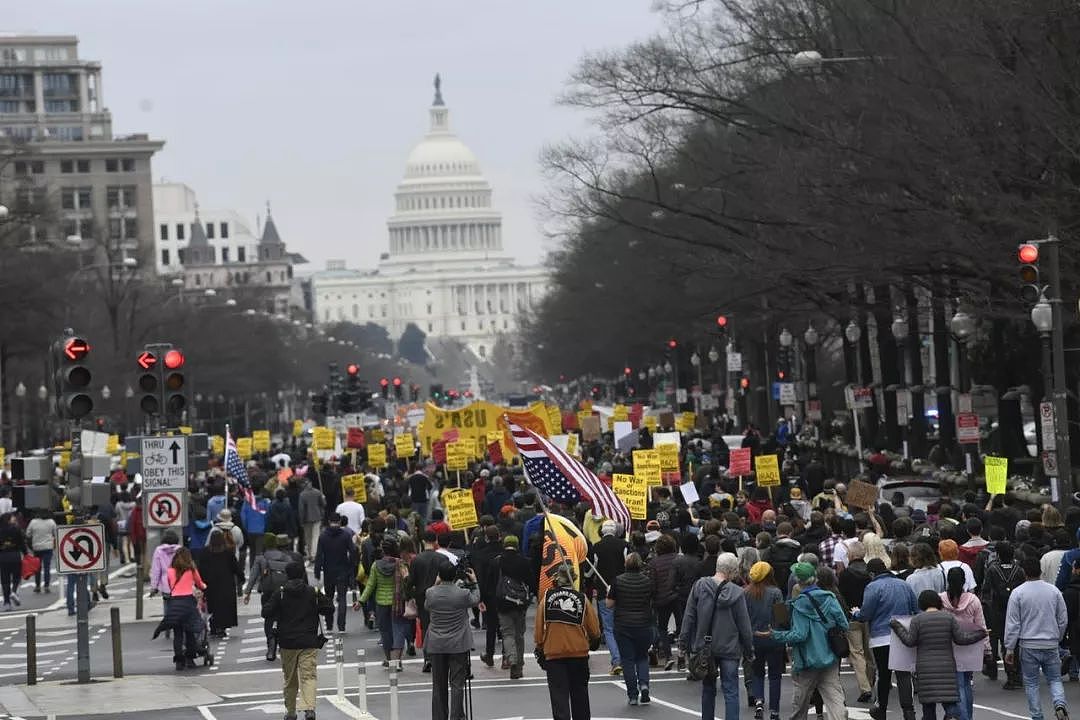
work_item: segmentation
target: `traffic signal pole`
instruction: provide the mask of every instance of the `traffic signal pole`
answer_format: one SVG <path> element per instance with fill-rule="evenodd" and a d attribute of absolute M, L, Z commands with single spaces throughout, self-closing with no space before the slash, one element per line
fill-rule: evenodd
<path fill-rule="evenodd" d="M 1048 300 L 1051 305 L 1053 318 L 1052 344 L 1053 366 L 1053 389 L 1052 400 L 1054 408 L 1058 477 L 1050 479 L 1052 497 L 1063 514 L 1071 506 L 1073 487 L 1071 475 L 1071 455 L 1067 409 L 1066 370 L 1064 351 L 1063 307 L 1060 274 L 1060 239 L 1053 235 L 1040 244 L 1040 250 L 1046 249 L 1045 258 L 1048 271 L 1050 296 Z"/>

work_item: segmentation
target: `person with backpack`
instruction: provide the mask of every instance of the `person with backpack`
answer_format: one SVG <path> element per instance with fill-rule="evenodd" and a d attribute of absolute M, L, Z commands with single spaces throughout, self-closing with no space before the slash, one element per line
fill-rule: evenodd
<path fill-rule="evenodd" d="M 278 489 L 275 494 L 275 498 L 267 511 L 265 532 L 288 536 L 290 540 L 289 545 L 281 549 L 292 550 L 292 540 L 298 537 L 298 525 L 295 512 L 284 489 Z M 279 547 L 281 545 L 279 536 Z"/>
<path fill-rule="evenodd" d="M 999 657 L 1007 655 L 1010 649 L 1004 645 L 1004 631 L 1007 607 L 1012 592 L 1024 582 L 1023 570 L 1015 560 L 1015 551 L 1011 544 L 1003 541 L 996 544 L 995 550 L 997 558 L 987 565 L 982 590 L 982 598 L 991 639 L 992 662 L 988 667 L 988 676 L 992 680 L 997 679 L 997 664 Z M 1019 669 L 1014 663 L 1005 663 L 1006 680 L 1002 689 L 1011 690 L 1022 687 Z"/>
<path fill-rule="evenodd" d="M 503 635 L 505 655 L 510 659 L 510 679 L 519 679 L 523 677 L 523 670 L 525 646 L 524 641 L 526 614 L 532 597 L 537 591 L 537 576 L 528 560 L 519 552 L 519 539 L 510 534 L 502 540 L 503 551 L 496 560 L 498 576 L 495 593 L 499 624 Z"/>
<path fill-rule="evenodd" d="M 342 525 L 347 521 L 342 516 L 332 513 L 329 517 L 329 525 L 320 535 L 317 545 L 314 569 L 314 576 L 317 581 L 323 576 L 324 591 L 327 596 L 336 602 L 337 614 L 337 628 L 339 633 L 344 633 L 346 624 L 346 595 L 355 575 L 357 562 L 357 551 L 352 533 Z"/>
<path fill-rule="evenodd" d="M 251 591 L 256 588 L 260 594 L 261 605 L 265 608 L 271 596 L 282 588 L 287 580 L 286 568 L 295 558 L 277 547 L 277 536 L 270 534 L 264 538 L 264 552 L 256 558 L 245 585 L 243 602 L 246 606 L 250 602 Z M 264 623 L 264 632 L 267 644 L 266 660 L 272 662 L 277 658 L 278 640 L 273 631 L 273 621 L 266 619 Z"/>
<path fill-rule="evenodd" d="M 226 549 L 232 553 L 237 560 L 240 573 L 236 581 L 236 593 L 237 597 L 241 596 L 244 583 L 244 575 L 242 566 L 240 565 L 241 551 L 244 545 L 244 537 L 242 529 L 232 522 L 233 515 L 231 510 L 226 508 L 219 511 L 216 522 L 210 532 L 211 536 L 217 533 L 222 534 Z"/>

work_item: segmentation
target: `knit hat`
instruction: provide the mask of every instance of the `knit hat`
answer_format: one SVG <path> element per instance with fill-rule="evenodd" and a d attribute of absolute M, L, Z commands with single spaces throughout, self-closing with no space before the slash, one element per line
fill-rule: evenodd
<path fill-rule="evenodd" d="M 816 570 L 812 564 L 800 562 L 791 566 L 791 571 L 799 583 L 803 583 L 815 577 L 816 575 Z"/>
<path fill-rule="evenodd" d="M 514 535 L 507 535 L 503 540 L 504 547 L 511 548 L 518 548 L 520 543 L 518 537 Z"/>
<path fill-rule="evenodd" d="M 749 572 L 749 578 L 751 582 L 758 583 L 764 581 L 772 570 L 771 564 L 760 560 L 752 565 Z"/>
<path fill-rule="evenodd" d="M 263 539 L 263 545 L 264 549 L 277 549 L 278 545 L 278 540 L 277 536 L 272 533 L 267 533 Z"/>
<path fill-rule="evenodd" d="M 646 525 L 646 531 L 660 531 L 660 523 L 656 520 L 649 520 Z"/>

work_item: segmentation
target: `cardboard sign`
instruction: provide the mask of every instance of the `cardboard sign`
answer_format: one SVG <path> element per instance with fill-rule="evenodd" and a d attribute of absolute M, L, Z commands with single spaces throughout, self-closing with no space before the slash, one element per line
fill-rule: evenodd
<path fill-rule="evenodd" d="M 351 474 L 341 477 L 342 494 L 344 495 L 350 488 L 354 493 L 354 499 L 356 502 L 363 503 L 367 501 L 365 476 L 362 474 Z"/>
<path fill-rule="evenodd" d="M 873 509 L 879 497 L 879 488 L 874 484 L 869 483 L 856 479 L 851 481 L 848 486 L 847 493 L 844 499 L 846 504 L 850 507 L 854 507 L 866 509 Z"/>
<path fill-rule="evenodd" d="M 501 442 L 492 442 L 487 447 L 487 453 L 491 462 L 495 464 L 500 464 L 504 462 L 502 451 L 502 446 Z"/>
<path fill-rule="evenodd" d="M 237 451 L 240 458 L 244 460 L 247 460 L 251 458 L 253 453 L 252 441 L 252 437 L 242 437 L 236 439 Z"/>
<path fill-rule="evenodd" d="M 409 458 L 413 456 L 415 452 L 415 444 L 414 439 L 410 432 L 405 434 L 396 436 L 394 440 L 395 453 L 399 459 Z"/>
<path fill-rule="evenodd" d="M 660 427 L 665 428 L 675 428 L 675 414 L 671 411 L 664 411 L 659 414 L 658 422 Z"/>
<path fill-rule="evenodd" d="M 465 489 L 447 491 L 443 498 L 446 509 L 447 520 L 453 530 L 463 530 L 477 526 L 478 522 L 476 507 L 471 490 Z"/>
<path fill-rule="evenodd" d="M 293 421 L 292 426 L 292 435 L 294 438 L 302 436 L 303 432 L 303 421 L 298 419 Z"/>
<path fill-rule="evenodd" d="M 460 441 L 446 444 L 446 458 L 445 463 L 447 471 L 459 471 L 466 470 L 468 466 L 471 453 L 471 449 L 464 447 Z"/>
<path fill-rule="evenodd" d="M 977 672 L 982 670 L 983 662 L 984 642 L 979 642 L 969 645 L 962 645 L 952 644 L 953 655 L 955 660 L 957 672 Z M 916 648 L 906 646 L 895 633 L 891 631 L 889 649 L 889 669 L 895 671 L 914 672 L 916 665 Z M 904 626 L 909 628 L 912 616 L 898 616 L 894 618 Z M 965 630 L 972 630 L 975 626 L 971 623 L 964 621 L 958 621 Z"/>
<path fill-rule="evenodd" d="M 647 485 L 662 485 L 662 474 L 660 459 L 658 451 L 654 450 L 634 450 L 632 454 L 633 461 L 634 473 L 638 477 L 643 478 Z"/>
<path fill-rule="evenodd" d="M 637 475 L 623 474 L 612 474 L 612 490 L 626 505 L 633 520 L 646 520 L 648 491 L 648 485 L 643 478 Z"/>
<path fill-rule="evenodd" d="M 178 426 L 178 429 L 182 435 L 191 435 L 194 429 L 190 426 Z"/>
<path fill-rule="evenodd" d="M 332 451 L 335 446 L 335 435 L 333 429 L 323 426 L 313 427 L 313 436 L 312 445 L 315 450 L 325 450 Z"/>
<path fill-rule="evenodd" d="M 591 414 L 586 417 L 580 418 L 580 422 L 582 433 L 582 437 L 585 442 L 598 441 L 601 436 L 601 432 L 600 417 Z"/>
<path fill-rule="evenodd" d="M 986 456 L 984 460 L 985 476 L 987 492 L 992 495 L 999 494 L 1005 494 L 1007 486 L 1008 459 L 1003 457 Z"/>
<path fill-rule="evenodd" d="M 568 435 L 566 452 L 571 455 L 578 456 L 578 437 L 576 433 L 571 433 Z"/>
<path fill-rule="evenodd" d="M 269 430 L 253 430 L 252 435 L 253 449 L 257 452 L 269 452 L 271 445 L 271 438 Z"/>
<path fill-rule="evenodd" d="M 112 455 L 118 452 L 120 446 L 119 443 L 119 435 L 111 434 L 108 438 L 106 446 L 106 454 Z M 3 455 L 0 451 L 0 466 L 3 466 Z"/>
<path fill-rule="evenodd" d="M 659 459 L 662 473 L 678 473 L 680 469 L 679 460 L 679 447 L 671 444 L 664 444 L 655 446 Z"/>
<path fill-rule="evenodd" d="M 387 466 L 387 450 L 385 444 L 379 443 L 368 446 L 368 464 L 374 468 L 381 468 Z"/>
<path fill-rule="evenodd" d="M 649 416 L 645 416 L 642 421 L 644 425 L 651 433 L 655 433 L 657 429 L 658 425 L 658 419 L 654 414 Z"/>
<path fill-rule="evenodd" d="M 680 491 L 684 500 L 689 506 L 701 500 L 696 486 L 691 480 L 679 486 Z"/>
<path fill-rule="evenodd" d="M 638 446 L 638 438 L 637 434 L 633 429 L 632 422 L 628 421 L 616 421 L 613 428 L 615 444 L 617 451 L 624 453 L 629 452 L 634 448 Z"/>
<path fill-rule="evenodd" d="M 210 437 L 211 445 L 211 450 L 214 455 L 220 456 L 224 454 L 224 445 L 225 447 L 224 437 L 219 435 L 214 435 Z"/>
<path fill-rule="evenodd" d="M 748 476 L 751 472 L 751 448 L 739 448 L 729 450 L 729 466 L 728 471 L 730 476 Z"/>
<path fill-rule="evenodd" d="M 555 434 L 560 434 L 563 432 L 562 421 L 562 414 L 558 406 L 548 406 L 547 410 L 552 433 Z"/>
<path fill-rule="evenodd" d="M 772 487 L 779 486 L 781 482 L 777 456 L 773 454 L 765 454 L 754 458 L 757 485 L 760 487 Z"/>

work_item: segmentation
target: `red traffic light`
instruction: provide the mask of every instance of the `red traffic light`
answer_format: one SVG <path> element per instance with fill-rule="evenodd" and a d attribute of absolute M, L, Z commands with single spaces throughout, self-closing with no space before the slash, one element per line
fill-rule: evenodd
<path fill-rule="evenodd" d="M 393 380 L 393 384 L 395 388 L 401 387 L 402 383 L 402 379 L 399 377 L 394 377 Z"/>
<path fill-rule="evenodd" d="M 677 346 L 677 341 L 674 339 L 670 339 L 668 342 L 668 347 L 671 349 L 675 349 Z"/>
<path fill-rule="evenodd" d="M 724 327 L 727 325 L 728 321 L 727 317 L 724 315 L 719 315 L 716 320 L 718 327 Z"/>
<path fill-rule="evenodd" d="M 348 376 L 354 376 L 358 375 L 359 370 L 359 366 L 356 364 L 349 364 L 346 369 Z"/>
<path fill-rule="evenodd" d="M 154 367 L 157 363 L 157 357 L 154 353 L 147 351 L 142 351 L 137 357 L 137 363 L 143 370 L 148 370 Z"/>
<path fill-rule="evenodd" d="M 746 389 L 750 386 L 750 381 L 748 377 L 742 377 L 740 380 L 740 386 L 742 389 Z"/>
<path fill-rule="evenodd" d="M 1019 245 L 1017 253 L 1018 258 L 1021 263 L 1030 264 L 1037 262 L 1039 257 L 1039 252 L 1038 245 L 1027 243 Z"/>
<path fill-rule="evenodd" d="M 183 367 L 185 362 L 185 358 L 181 350 L 173 349 L 168 351 L 167 351 L 164 357 L 164 364 L 167 369 L 174 370 Z"/>
<path fill-rule="evenodd" d="M 381 378 L 379 382 L 380 386 L 384 388 L 388 387 L 389 383 L 388 379 L 384 377 L 385 378 Z"/>
<path fill-rule="evenodd" d="M 84 339 L 73 337 L 65 340 L 63 353 L 70 361 L 78 361 L 84 358 L 90 352 L 90 346 Z"/>
<path fill-rule="evenodd" d="M 629 376 L 632 374 L 632 369 L 629 367 L 625 367 L 623 371 L 624 375 Z"/>

